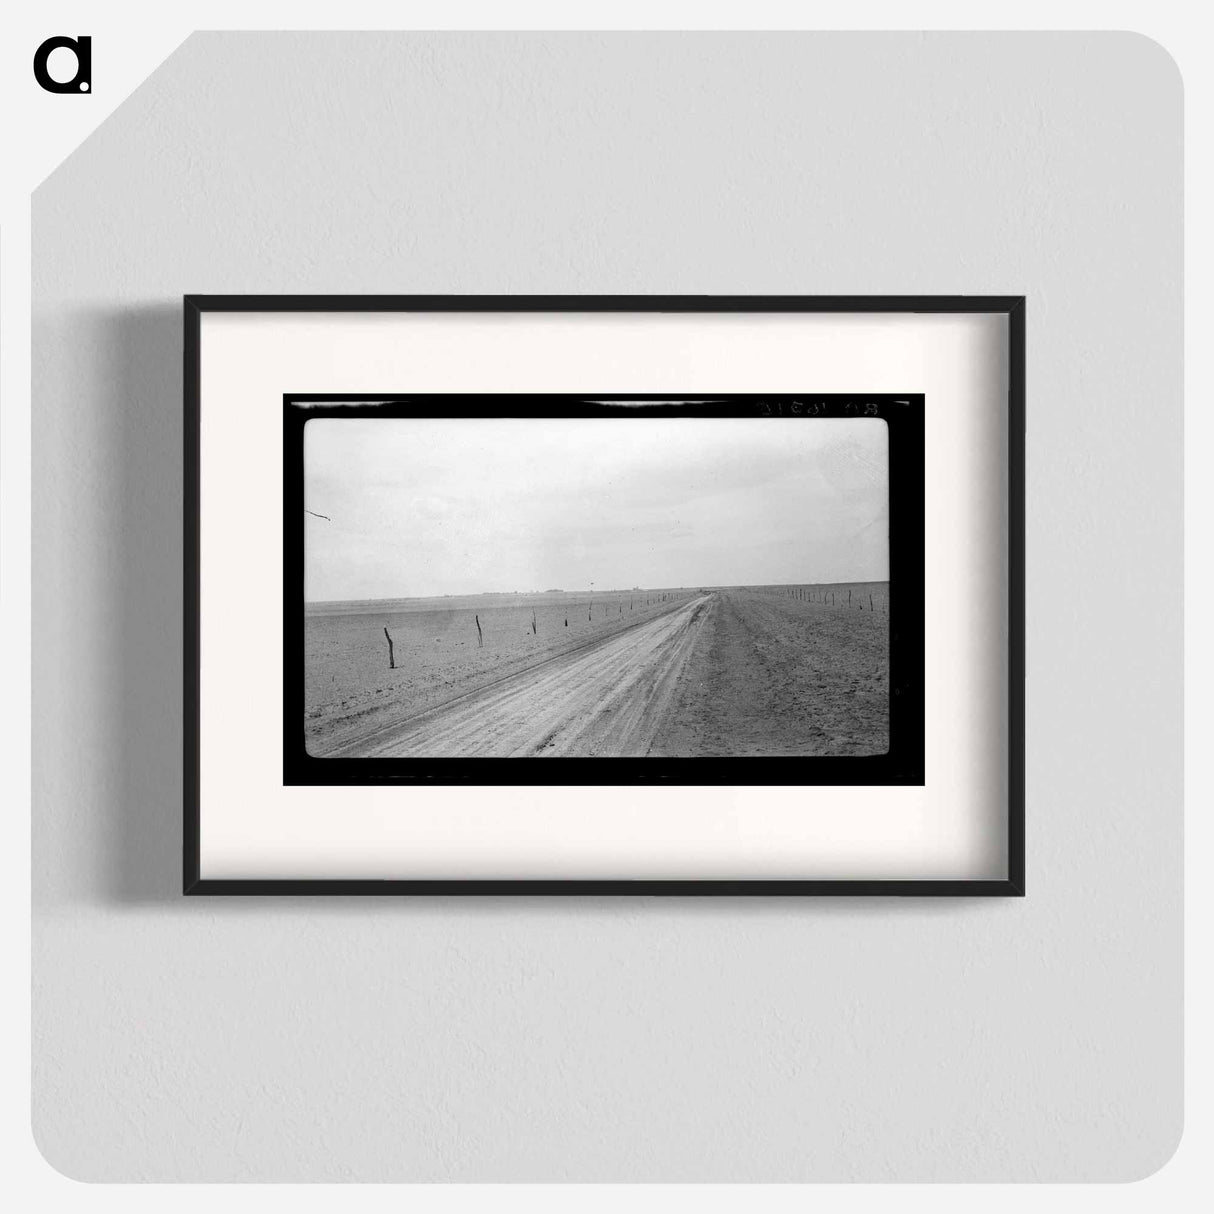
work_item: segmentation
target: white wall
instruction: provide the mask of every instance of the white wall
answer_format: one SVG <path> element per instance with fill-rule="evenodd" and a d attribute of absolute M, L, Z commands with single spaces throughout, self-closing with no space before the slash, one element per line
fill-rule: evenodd
<path fill-rule="evenodd" d="M 1181 81 L 1165 51 L 1132 35 L 468 36 L 195 35 L 34 194 L 34 1128 L 41 1150 L 66 1174 L 94 1180 L 1126 1180 L 1161 1166 L 1181 1134 L 1181 982 Z M 181 394 L 179 301 L 182 292 L 1027 293 L 1029 299 L 1028 896 L 1024 901 L 726 900 L 183 901 L 178 894 L 181 791 Z"/>

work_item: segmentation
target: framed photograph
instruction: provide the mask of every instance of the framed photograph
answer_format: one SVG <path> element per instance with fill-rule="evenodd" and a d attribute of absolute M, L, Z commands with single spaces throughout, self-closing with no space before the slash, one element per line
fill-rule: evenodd
<path fill-rule="evenodd" d="M 1024 299 L 1017 297 L 185 297 L 186 894 L 516 893 L 1021 895 L 1024 891 L 1023 670 Z"/>

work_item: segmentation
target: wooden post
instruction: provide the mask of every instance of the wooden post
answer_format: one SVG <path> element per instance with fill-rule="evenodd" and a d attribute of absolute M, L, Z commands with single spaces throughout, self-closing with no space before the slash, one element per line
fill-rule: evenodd
<path fill-rule="evenodd" d="M 849 588 L 848 597 L 848 605 L 850 609 L 852 602 L 852 592 Z"/>
<path fill-rule="evenodd" d="M 532 625 L 533 635 L 537 635 L 537 631 L 536 614 L 533 608 L 533 614 Z"/>
<path fill-rule="evenodd" d="M 478 632 L 478 648 L 483 648 L 483 635 L 481 627 L 479 623 L 479 615 L 476 613 L 475 618 L 476 625 Z"/>
<path fill-rule="evenodd" d="M 386 627 L 384 627 L 384 634 L 387 639 L 389 654 L 389 663 L 390 669 L 394 669 L 394 652 L 392 639 Z"/>
<path fill-rule="evenodd" d="M 873 600 L 870 592 L 869 599 L 870 607 L 870 611 L 874 610 L 873 605 Z"/>

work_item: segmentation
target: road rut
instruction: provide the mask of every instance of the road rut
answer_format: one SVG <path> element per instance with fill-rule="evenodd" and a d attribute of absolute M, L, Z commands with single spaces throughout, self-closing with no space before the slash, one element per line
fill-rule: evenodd
<path fill-rule="evenodd" d="M 563 655 L 423 713 L 379 728 L 329 753 L 336 757 L 454 757 L 597 756 L 642 757 L 649 752 L 705 620 L 715 606 L 715 595 L 703 595 L 669 613 L 632 628 L 586 650 Z"/>

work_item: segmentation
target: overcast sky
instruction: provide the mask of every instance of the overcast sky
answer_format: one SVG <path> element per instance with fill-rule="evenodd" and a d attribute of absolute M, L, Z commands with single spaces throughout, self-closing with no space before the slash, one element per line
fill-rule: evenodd
<path fill-rule="evenodd" d="M 306 555 L 305 597 L 309 601 L 417 597 L 490 591 L 766 584 L 880 580 L 888 578 L 888 428 L 882 419 L 698 419 L 665 416 L 581 419 L 432 419 L 314 418 L 305 427 L 305 506 L 332 521 L 305 515 Z"/>

